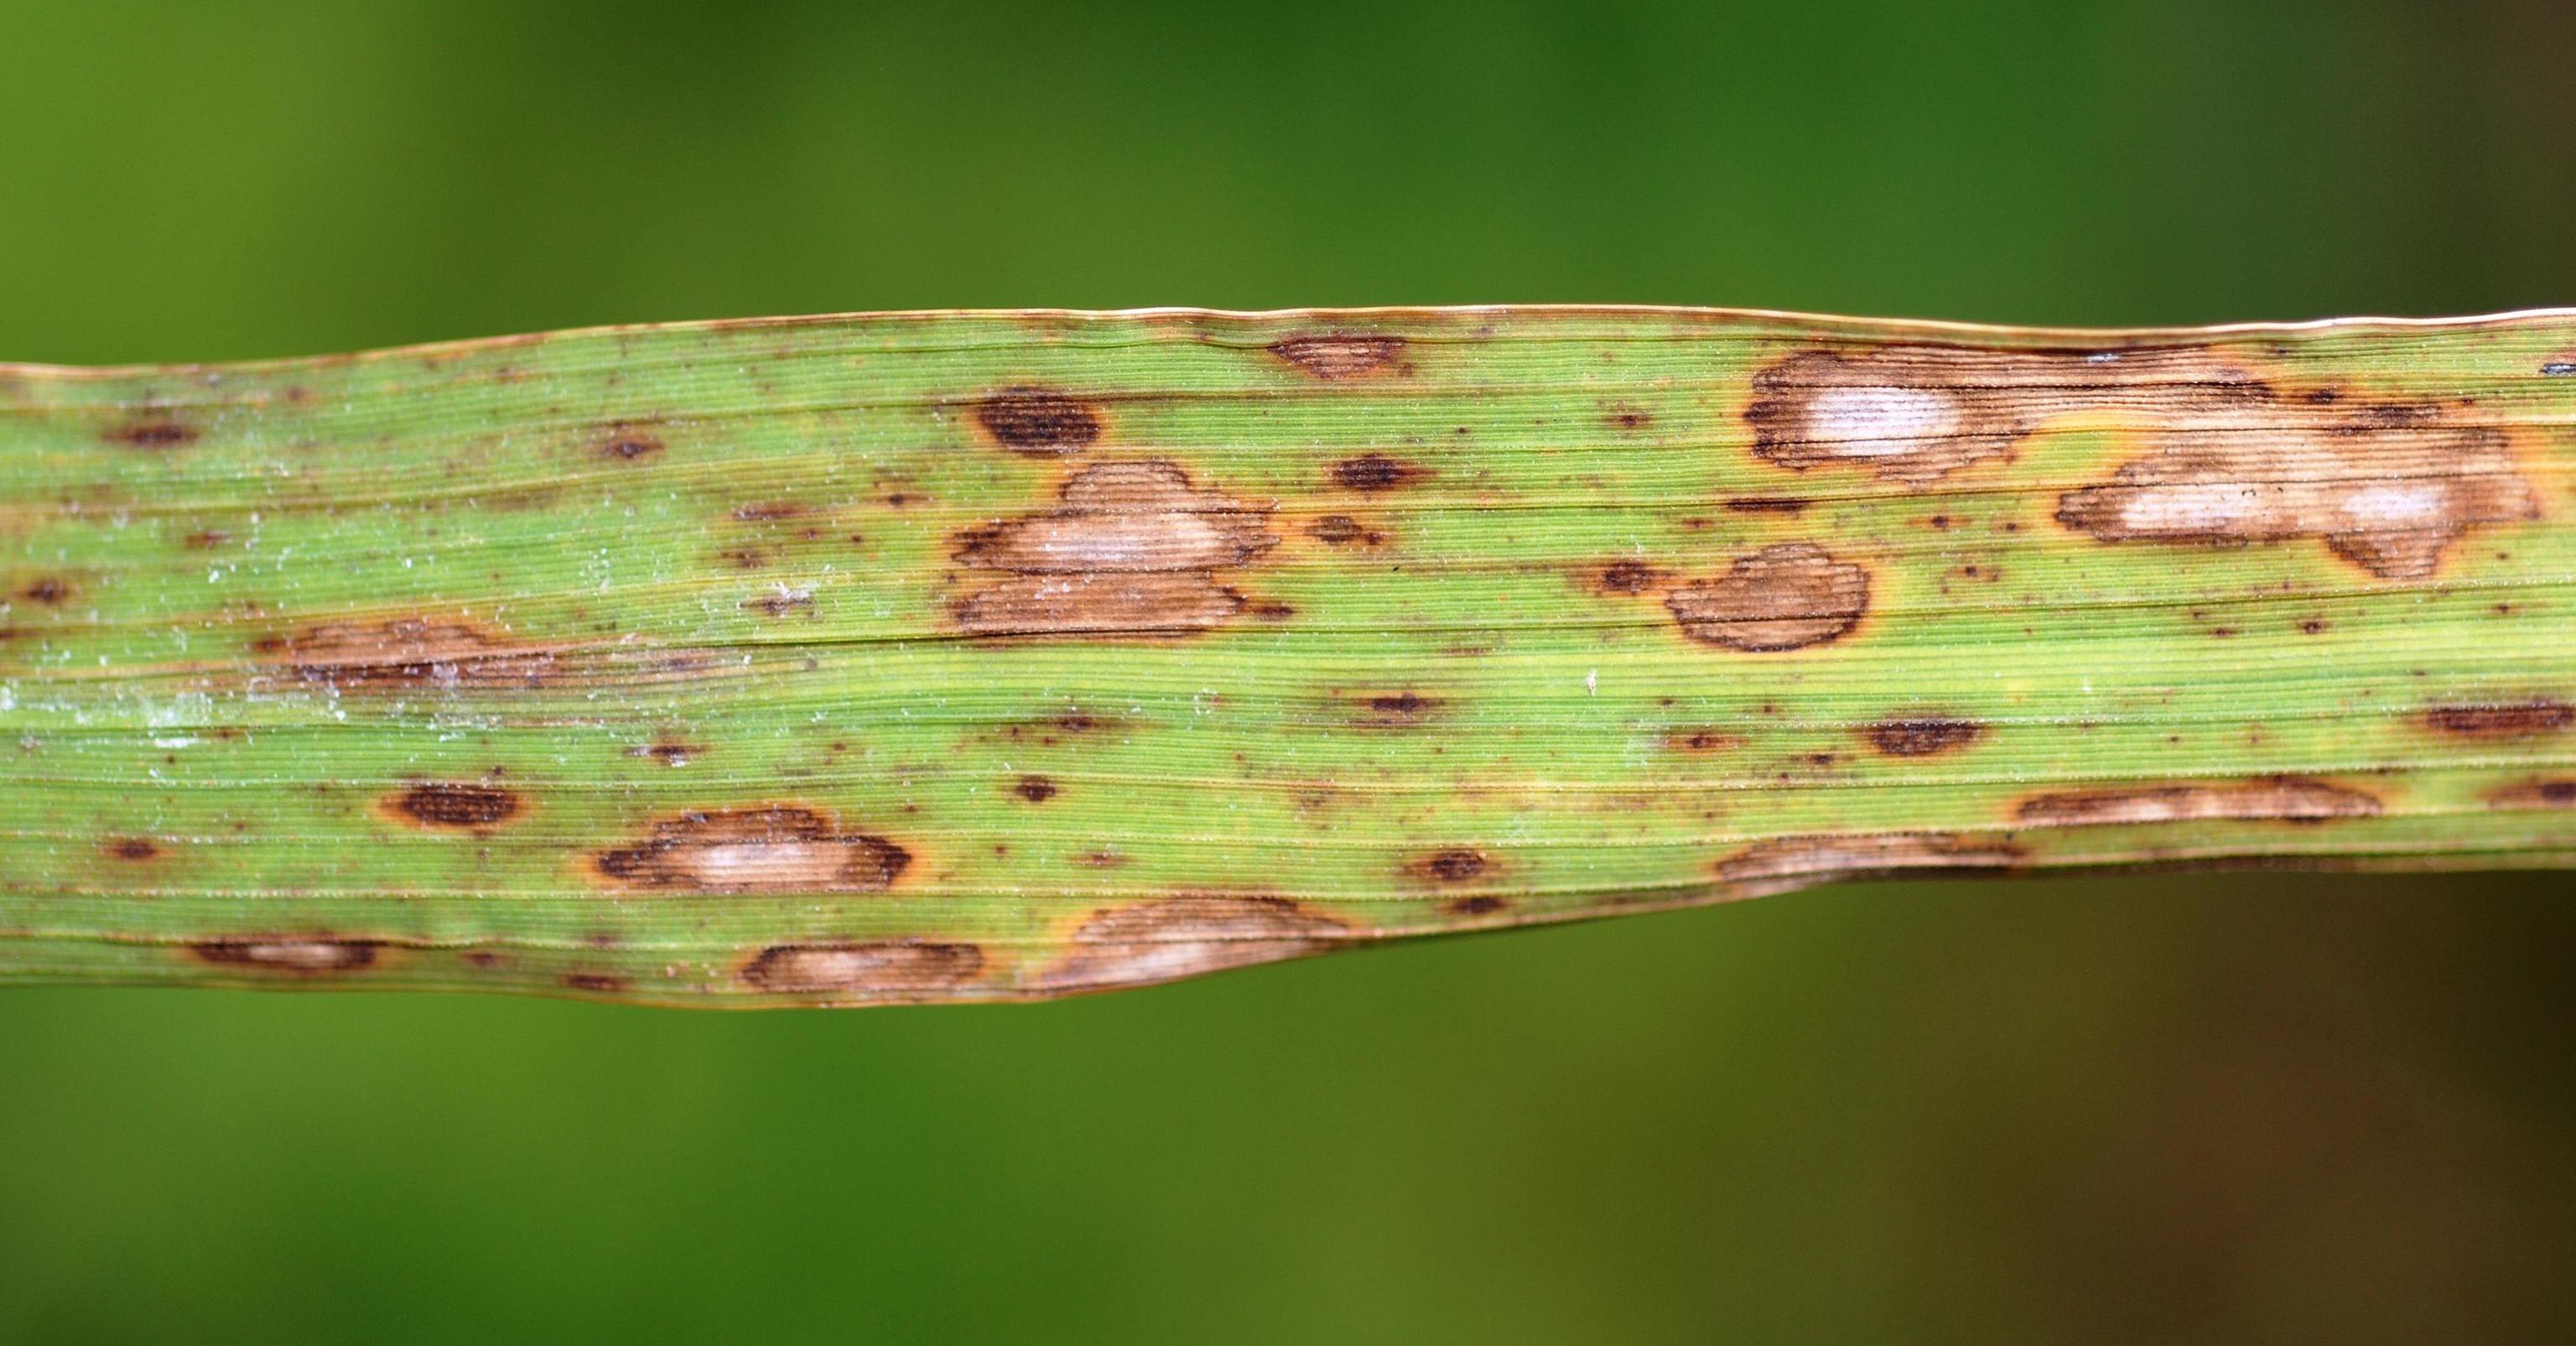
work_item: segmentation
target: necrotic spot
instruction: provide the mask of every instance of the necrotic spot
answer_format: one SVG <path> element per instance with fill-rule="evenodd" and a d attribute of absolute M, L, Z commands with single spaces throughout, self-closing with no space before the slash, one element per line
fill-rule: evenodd
<path fill-rule="evenodd" d="M 1857 565 L 1837 561 L 1813 543 L 1787 543 L 1769 547 L 1733 562 L 1728 574 L 1720 579 L 1694 581 L 1668 595 L 1666 605 L 1684 632 L 1693 639 L 1742 652 L 1779 652 L 1829 642 L 1852 630 L 1868 608 L 1868 574 Z"/>
<path fill-rule="evenodd" d="M 740 971 L 742 980 L 760 991 L 794 995 L 833 995 L 867 999 L 900 999 L 949 991 L 977 979 L 985 960 L 982 949 L 973 943 L 896 940 L 781 944 L 764 949 Z"/>
<path fill-rule="evenodd" d="M 1269 352 L 1311 376 L 1328 381 L 1361 377 L 1394 367 L 1406 344 L 1402 337 L 1381 335 L 1331 334 L 1289 337 L 1270 344 Z"/>
<path fill-rule="evenodd" d="M 494 826 L 515 818 L 524 806 L 520 797 L 510 790 L 484 784 L 433 782 L 412 786 L 395 797 L 390 807 L 401 817 L 425 826 L 466 829 Z"/>
<path fill-rule="evenodd" d="M 1014 787 L 1017 794 L 1023 799 L 1031 803 L 1042 803 L 1058 794 L 1057 787 L 1045 776 L 1029 775 L 1021 778 Z"/>
<path fill-rule="evenodd" d="M 1428 469 L 1379 453 L 1368 453 L 1337 461 L 1331 467 L 1331 477 L 1340 487 L 1365 492 L 1377 492 L 1403 487 L 1429 475 Z"/>
<path fill-rule="evenodd" d="M 2439 706 L 2423 711 L 2424 722 L 2437 732 L 2455 736 L 2477 738 L 2513 738 L 2532 737 L 2561 731 L 2576 721 L 2576 708 L 2554 699 L 2536 697 L 2522 702 Z"/>
<path fill-rule="evenodd" d="M 352 940 L 333 937 L 280 937 L 251 937 L 206 941 L 189 946 L 194 956 L 206 963 L 300 976 L 353 972 L 371 966 L 377 958 L 378 943 L 370 940 Z"/>
<path fill-rule="evenodd" d="M 1484 876 L 1491 864 L 1479 851 L 1466 848 L 1450 848 L 1434 852 L 1415 861 L 1406 868 L 1416 876 L 1444 883 L 1468 882 Z"/>
<path fill-rule="evenodd" d="M 1079 452 L 1099 439 L 1103 430 L 1097 414 L 1086 404 L 1064 394 L 1040 388 L 1020 387 L 1003 389 L 977 402 L 973 415 L 980 426 L 1000 445 L 1014 452 L 1036 455 L 1059 455 Z"/>
<path fill-rule="evenodd" d="M 161 419 L 135 422 L 107 431 L 103 437 L 110 442 L 141 449 L 166 449 L 184 447 L 195 442 L 201 435 L 196 428 L 177 421 Z"/>
<path fill-rule="evenodd" d="M 1911 757 L 1933 755 L 1967 746 L 1983 735 L 1985 727 L 1978 722 L 1941 716 L 1927 716 L 1888 720 L 1870 726 L 1866 732 L 1870 743 L 1879 751 L 1890 756 Z"/>
<path fill-rule="evenodd" d="M 693 811 L 653 824 L 651 835 L 640 843 L 599 853 L 592 862 L 598 875 L 624 887 L 717 893 L 868 892 L 888 889 L 912 862 L 907 850 L 881 837 L 840 830 L 826 813 L 804 806 L 780 805 L 711 811 Z"/>

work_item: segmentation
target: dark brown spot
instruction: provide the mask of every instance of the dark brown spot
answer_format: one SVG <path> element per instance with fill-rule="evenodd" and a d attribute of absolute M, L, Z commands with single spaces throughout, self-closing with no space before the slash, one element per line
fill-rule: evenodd
<path fill-rule="evenodd" d="M 1323 334 L 1285 338 L 1270 344 L 1267 351 L 1314 377 L 1328 381 L 1357 378 L 1401 367 L 1398 362 L 1406 347 L 1405 339 L 1397 336 L 1354 334 Z"/>
<path fill-rule="evenodd" d="M 878 836 L 842 831 L 826 813 L 803 805 L 775 805 L 711 811 L 691 811 L 652 824 L 650 837 L 634 845 L 605 851 L 593 857 L 593 868 L 601 878 L 632 888 L 718 893 L 876 892 L 889 888 L 911 863 L 912 856 L 901 846 Z"/>
<path fill-rule="evenodd" d="M 1753 513 L 1799 514 L 1809 508 L 1812 502 L 1804 498 L 1772 496 L 1733 497 L 1725 502 L 1725 508 L 1733 512 Z"/>
<path fill-rule="evenodd" d="M 1837 561 L 1816 545 L 1801 542 L 1775 545 L 1734 561 L 1727 577 L 1693 581 L 1667 595 L 1666 605 L 1686 634 L 1693 639 L 1739 651 L 1775 653 L 1830 642 L 1851 631 L 1868 608 L 1869 576 L 1859 565 Z"/>
<path fill-rule="evenodd" d="M 604 439 L 600 442 L 596 451 L 602 457 L 622 461 L 634 461 L 661 453 L 666 446 L 659 437 L 649 432 L 621 425 L 612 427 Z"/>
<path fill-rule="evenodd" d="M 2536 779 L 2498 788 L 2486 796 L 2490 803 L 2498 807 L 2516 809 L 2576 809 L 2576 779 L 2557 778 L 2553 779 Z"/>
<path fill-rule="evenodd" d="M 1605 418 L 1606 424 L 1620 432 L 1635 433 L 1651 425 L 1654 419 L 1651 414 L 1637 407 L 1622 404 L 1610 408 Z"/>
<path fill-rule="evenodd" d="M 559 978 L 560 984 L 572 990 L 596 994 L 620 994 L 629 990 L 632 984 L 624 977 L 604 973 L 588 972 L 565 973 Z"/>
<path fill-rule="evenodd" d="M 2440 733 L 2464 737 L 2496 739 L 2527 738 L 2558 732 L 2576 722 L 2576 708 L 2554 699 L 2536 697 L 2522 702 L 2439 706 L 2425 709 L 2422 716 L 2428 727 Z"/>
<path fill-rule="evenodd" d="M 1934 755 L 1968 746 L 1981 738 L 1987 728 L 1980 722 L 1941 716 L 1926 716 L 1886 720 L 1869 726 L 1864 732 L 1870 743 L 1881 753 L 1892 756 L 1913 757 Z"/>
<path fill-rule="evenodd" d="M 1665 579 L 1663 573 L 1643 562 L 1634 560 L 1622 560 L 1602 566 L 1595 586 L 1600 592 L 1632 595 L 1647 592 L 1659 586 Z"/>
<path fill-rule="evenodd" d="M 1189 895 L 1099 911 L 1072 932 L 1067 957 L 1040 975 L 1039 986 L 1050 991 L 1074 991 L 1156 983 L 1223 969 L 1301 956 L 1342 946 L 1354 933 L 1345 922 L 1283 898 L 1263 896 Z"/>
<path fill-rule="evenodd" d="M 764 568 L 772 563 L 772 557 L 763 549 L 746 547 L 721 550 L 717 554 L 717 559 L 732 568 L 749 570 Z"/>
<path fill-rule="evenodd" d="M 1508 901 L 1501 897 L 1485 894 L 1479 894 L 1460 898 L 1445 904 L 1444 909 L 1453 914 L 1469 916 L 1487 915 L 1506 909 L 1509 905 Z"/>
<path fill-rule="evenodd" d="M 1333 482 L 1343 488 L 1364 492 L 1378 492 L 1404 487 L 1432 475 L 1429 469 L 1380 453 L 1367 453 L 1336 461 L 1329 470 Z"/>
<path fill-rule="evenodd" d="M 1002 389 L 976 403 L 973 418 L 996 443 L 1012 452 L 1038 456 L 1071 454 L 1084 450 L 1102 437 L 1100 416 L 1087 404 L 1064 394 L 1040 388 L 1019 387 Z"/>
<path fill-rule="evenodd" d="M 2015 867 L 2025 855 L 2024 848 L 2002 839 L 1943 833 L 1865 833 L 1861 834 L 1786 837 L 1760 842 L 1718 863 L 1714 873 L 1731 897 L 1753 897 L 1842 880 L 1946 871 L 1989 871 Z"/>
<path fill-rule="evenodd" d="M 1700 754 L 1734 750 L 1743 746 L 1744 739 L 1714 728 L 1674 729 L 1666 734 L 1664 742 L 1669 749 L 1685 753 Z"/>
<path fill-rule="evenodd" d="M 1247 565 L 1279 542 L 1266 526 L 1267 510 L 1247 506 L 1217 491 L 1197 488 L 1183 469 L 1165 461 L 1103 463 L 1076 473 L 1059 488 L 1059 508 L 965 530 L 954 538 L 953 555 L 961 567 L 1002 574 L 951 603 L 952 616 L 966 631 L 990 635 L 1097 635 L 1186 633 L 1221 625 L 1250 606 L 1243 594 L 1219 581 L 1218 574 Z"/>
<path fill-rule="evenodd" d="M 390 798 L 385 808 L 389 815 L 428 827 L 476 829 L 501 825 L 517 817 L 526 806 L 519 795 L 510 790 L 486 784 L 443 782 L 418 784 Z"/>
<path fill-rule="evenodd" d="M 149 862 L 160 857 L 162 853 L 161 848 L 151 840 L 137 837 L 112 838 L 104 847 L 106 853 L 118 860 L 135 863 Z"/>
<path fill-rule="evenodd" d="M 230 532 L 219 529 L 207 529 L 191 533 L 183 539 L 183 545 L 189 550 L 209 550 L 225 544 L 230 540 Z"/>
<path fill-rule="evenodd" d="M 505 961 L 502 955 L 494 951 L 483 949 L 471 949 L 461 952 L 458 959 L 467 966 L 480 970 L 489 970 L 499 966 Z"/>
<path fill-rule="evenodd" d="M 1043 803 L 1058 793 L 1057 787 L 1045 776 L 1029 775 L 1021 777 L 1014 787 L 1016 793 L 1029 803 Z"/>
<path fill-rule="evenodd" d="M 850 1001 L 899 1001 L 943 996 L 973 982 L 982 972 L 986 957 L 978 944 L 900 939 L 872 941 L 781 944 L 765 948 L 741 969 L 740 979 L 758 990 L 772 994 L 827 997 Z"/>
<path fill-rule="evenodd" d="M 1491 862 L 1481 852 L 1467 848 L 1450 848 L 1433 852 L 1408 863 L 1404 872 L 1415 877 L 1441 883 L 1471 882 L 1487 874 Z"/>
<path fill-rule="evenodd" d="M 335 974 L 363 970 L 377 961 L 379 941 L 346 939 L 329 936 L 287 936 L 283 935 L 229 938 L 199 942 L 188 947 L 195 956 L 206 963 L 300 976 Z"/>
<path fill-rule="evenodd" d="M 2382 810 L 2381 800 L 2365 792 L 2316 780 L 2290 777 L 2270 777 L 2218 785 L 2196 784 L 2110 788 L 2044 793 L 2020 801 L 2013 814 L 2020 823 L 2031 826 L 2077 826 L 2217 820 L 2270 821 L 2310 823 L 2342 818 L 2377 816 Z"/>
<path fill-rule="evenodd" d="M 173 449 L 188 446 L 201 438 L 198 428 L 176 421 L 165 419 L 151 419 L 128 423 L 105 432 L 103 438 L 109 442 L 142 449 Z"/>
<path fill-rule="evenodd" d="M 16 593 L 19 598 L 44 606 L 59 606 L 71 600 L 76 592 L 70 581 L 58 576 L 41 576 L 22 586 Z"/>

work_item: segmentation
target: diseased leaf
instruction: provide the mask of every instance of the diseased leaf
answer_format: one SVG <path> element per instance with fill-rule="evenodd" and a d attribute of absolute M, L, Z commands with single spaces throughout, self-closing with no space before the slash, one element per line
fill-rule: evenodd
<path fill-rule="evenodd" d="M 2163 331 L 2027 331 L 1697 310 L 1535 308 L 1274 313 L 937 313 L 611 329 L 226 367 L 0 371 L 0 981 L 504 989 L 683 1004 L 845 1004 L 1022 998 L 1126 986 L 1398 937 L 1719 901 L 1837 880 L 2220 864 L 2438 868 L 2565 865 L 2576 853 L 2575 315 Z"/>

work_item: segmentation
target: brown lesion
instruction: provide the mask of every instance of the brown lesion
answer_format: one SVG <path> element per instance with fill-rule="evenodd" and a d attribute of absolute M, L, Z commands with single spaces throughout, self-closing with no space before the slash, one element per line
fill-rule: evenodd
<path fill-rule="evenodd" d="M 119 424 L 103 432 L 101 438 L 109 443 L 129 448 L 159 450 L 184 448 L 198 441 L 203 433 L 195 426 L 168 416 L 146 416 Z"/>
<path fill-rule="evenodd" d="M 529 806 L 518 792 L 490 783 L 432 781 L 412 785 L 379 801 L 379 813 L 402 824 L 437 829 L 479 831 L 501 826 L 516 820 Z"/>
<path fill-rule="evenodd" d="M 1887 756 L 1912 758 L 1937 755 L 1966 748 L 1981 739 L 1988 730 L 1982 722 L 1946 715 L 1924 714 L 1895 717 L 1868 725 L 1862 732 L 1873 748 Z"/>
<path fill-rule="evenodd" d="M 1268 526 L 1268 511 L 1195 484 L 1183 467 L 1164 460 L 1106 462 L 1078 471 L 1060 486 L 1058 508 L 965 530 L 953 538 L 952 555 L 961 567 L 987 576 L 976 589 L 951 601 L 951 615 L 961 629 L 981 635 L 1097 635 L 1189 633 L 1220 626 L 1247 612 L 1260 617 L 1266 609 L 1221 579 L 1255 561 L 1280 541 Z"/>
<path fill-rule="evenodd" d="M 1860 350 L 1805 350 L 1757 372 L 1746 413 L 1757 456 L 1794 470 L 1844 466 L 1917 487 L 1985 461 L 2008 458 L 2024 441 L 2054 425 L 2104 429 L 2144 449 L 2103 482 L 2063 494 L 2056 513 L 2060 524 L 2103 541 L 2215 546 L 2319 538 L 2336 555 L 2383 579 L 2416 579 L 2435 573 L 2444 551 L 2472 528 L 2538 518 L 2539 500 L 2524 480 L 2503 430 L 2462 420 L 2457 403 L 2372 397 L 2336 384 L 2291 385 L 2260 376 L 2232 353 L 2204 345 L 2110 348 L 2095 351 L 2015 350 L 1920 344 Z"/>
<path fill-rule="evenodd" d="M 1377 493 L 1405 488 L 1433 476 L 1432 470 L 1417 463 L 1379 452 L 1369 452 L 1337 460 L 1328 467 L 1328 475 L 1333 485 L 1340 488 L 1365 493 Z"/>
<path fill-rule="evenodd" d="M 1746 740 L 1741 736 L 1713 725 L 1671 729 L 1664 736 L 1663 743 L 1668 750 L 1691 755 L 1701 755 L 1735 751 L 1745 746 Z"/>
<path fill-rule="evenodd" d="M 1480 850 L 1470 847 L 1448 847 L 1417 856 L 1402 865 L 1402 874 L 1412 879 L 1439 885 L 1449 885 L 1489 881 L 1499 873 L 1500 867 L 1497 861 Z"/>
<path fill-rule="evenodd" d="M 295 977 L 314 977 L 353 973 L 366 970 L 378 963 L 382 941 L 326 935 L 282 935 L 242 936 L 202 941 L 187 946 L 190 954 L 206 964 Z"/>
<path fill-rule="evenodd" d="M 1016 386 L 999 389 L 974 402 L 971 419 L 994 444 L 1014 453 L 1040 457 L 1069 455 L 1083 451 L 1102 439 L 1104 431 L 1102 416 L 1090 402 L 1056 390 L 1034 386 Z"/>
<path fill-rule="evenodd" d="M 1838 560 L 1814 543 L 1794 542 L 1773 545 L 1733 561 L 1725 577 L 1689 581 L 1667 592 L 1664 604 L 1685 634 L 1696 641 L 1744 652 L 1782 652 L 1826 644 L 1850 632 L 1868 611 L 1870 594 L 1869 573 L 1859 565 Z"/>
<path fill-rule="evenodd" d="M 1297 957 L 1345 946 L 1357 934 L 1346 921 L 1283 897 L 1192 894 L 1097 911 L 1071 933 L 1066 956 L 1038 975 L 1038 989 L 1057 992 L 1095 990 L 1164 982 L 1208 972 Z"/>
<path fill-rule="evenodd" d="M 263 664 L 297 680 L 351 692 L 534 690 L 615 680 L 655 680 L 700 676 L 716 670 L 715 657 L 701 651 L 625 649 L 561 649 L 520 641 L 505 632 L 467 617 L 403 616 L 318 623 L 253 640 L 250 650 Z"/>
<path fill-rule="evenodd" d="M 909 850 L 883 837 L 844 829 L 826 812 L 809 806 L 783 804 L 690 812 L 654 822 L 644 840 L 591 856 L 590 868 L 597 877 L 619 887 L 649 890 L 731 894 L 879 892 L 889 889 L 914 861 Z"/>
<path fill-rule="evenodd" d="M 2488 803 L 2497 808 L 2518 810 L 2541 809 L 2576 809 L 2576 778 L 2538 778 L 2515 782 L 2492 790 L 2485 797 Z"/>
<path fill-rule="evenodd" d="M 2014 818 L 2024 826 L 2057 827 L 2202 821 L 2272 821 L 2308 823 L 2379 815 L 2384 806 L 2377 796 L 2351 787 L 2299 777 L 2269 777 L 2243 781 L 2132 786 L 2048 792 L 2022 799 L 2014 808 Z"/>
<path fill-rule="evenodd" d="M 2453 704 L 2428 707 L 2421 712 L 2422 723 L 2430 730 L 2447 736 L 2474 739 L 2523 739 L 2558 733 L 2576 724 L 2576 707 L 2553 697 L 2536 696 L 2518 700 Z"/>
<path fill-rule="evenodd" d="M 127 864 L 147 864 L 161 859 L 166 853 L 163 847 L 153 839 L 137 836 L 119 836 L 107 839 L 101 846 L 102 852 L 111 858 Z"/>
<path fill-rule="evenodd" d="M 634 462 L 660 455 L 666 448 L 665 440 L 650 427 L 628 422 L 615 422 L 605 427 L 592 442 L 591 452 L 596 456 L 616 462 Z"/>
<path fill-rule="evenodd" d="M 1292 336 L 1275 341 L 1266 348 L 1270 354 L 1310 376 L 1327 382 L 1358 379 L 1380 374 L 1405 372 L 1403 358 L 1408 342 L 1400 336 L 1356 333 L 1327 333 Z"/>
<path fill-rule="evenodd" d="M 739 969 L 739 980 L 759 992 L 853 1003 L 894 1002 L 947 997 L 975 982 L 983 974 L 987 956 L 977 943 L 908 939 L 787 943 L 765 947 Z"/>
<path fill-rule="evenodd" d="M 1987 873 L 2017 868 L 2027 856 L 2024 847 L 2003 838 L 1943 832 L 1902 832 L 1780 837 L 1756 843 L 1716 863 L 1713 873 L 1729 897 L 1751 897 L 1831 882 L 1873 877 L 1938 875 L 1944 873 Z"/>
<path fill-rule="evenodd" d="M 12 592 L 15 599 L 45 607 L 58 607 L 72 602 L 78 595 L 79 589 L 69 577 L 55 574 L 45 574 L 32 577 L 18 585 Z"/>
<path fill-rule="evenodd" d="M 1449 703 L 1445 698 L 1406 687 L 1363 691 L 1335 690 L 1328 698 L 1352 727 L 1371 730 L 1408 730 L 1421 728 L 1448 713 Z"/>

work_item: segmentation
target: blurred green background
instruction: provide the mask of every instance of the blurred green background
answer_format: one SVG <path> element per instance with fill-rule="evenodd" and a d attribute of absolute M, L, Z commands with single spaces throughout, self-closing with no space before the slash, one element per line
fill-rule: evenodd
<path fill-rule="evenodd" d="M 2564 1340 L 2576 1333 L 2576 910 L 2561 876 L 2265 876 L 1837 889 L 1720 909 L 1396 948 L 1051 1007 L 722 1015 L 482 998 L 58 990 L 0 995 L 0 1338 L 51 1341 L 1017 1337 L 1072 1341 L 2157 1341 Z M 0 359 L 158 362 L 301 353 L 619 321 L 904 307 L 1642 300 L 2069 324 L 2481 311 L 2576 301 L 2576 11 L 2548 0 L 2346 4 L 1258 5 L 259 3 L 7 3 L 0 25 Z"/>

